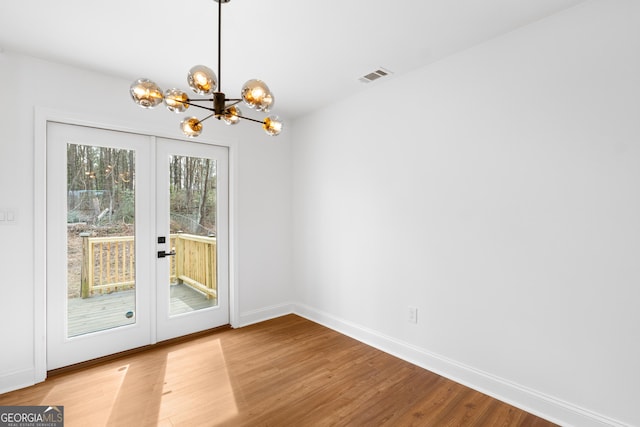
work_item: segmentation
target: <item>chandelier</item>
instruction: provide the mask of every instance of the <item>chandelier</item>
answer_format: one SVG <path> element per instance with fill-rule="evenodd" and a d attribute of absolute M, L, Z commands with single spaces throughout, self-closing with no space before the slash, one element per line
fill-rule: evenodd
<path fill-rule="evenodd" d="M 173 88 L 163 92 L 157 84 L 146 78 L 139 79 L 131 84 L 130 93 L 135 103 L 141 107 L 149 109 L 157 106 L 163 102 L 170 111 L 177 113 L 183 113 L 190 107 L 202 109 L 212 113 L 202 119 L 193 116 L 185 118 L 180 125 L 182 132 L 188 137 L 196 137 L 201 134 L 203 127 L 202 122 L 212 117 L 223 121 L 228 125 L 235 125 L 242 119 L 254 122 L 261 123 L 263 128 L 268 135 L 274 136 L 280 134 L 283 124 L 276 115 L 266 117 L 263 121 L 243 116 L 238 104 L 243 101 L 251 109 L 268 113 L 274 104 L 274 97 L 266 84 L 262 80 L 252 79 L 244 84 L 241 90 L 241 98 L 229 99 L 221 90 L 221 23 L 222 3 L 227 3 L 231 0 L 215 0 L 218 4 L 218 71 L 217 75 L 209 68 L 203 65 L 197 65 L 191 68 L 187 76 L 187 83 L 194 92 L 200 95 L 210 95 L 211 97 L 198 99 L 190 98 L 187 93 L 179 89 Z"/>

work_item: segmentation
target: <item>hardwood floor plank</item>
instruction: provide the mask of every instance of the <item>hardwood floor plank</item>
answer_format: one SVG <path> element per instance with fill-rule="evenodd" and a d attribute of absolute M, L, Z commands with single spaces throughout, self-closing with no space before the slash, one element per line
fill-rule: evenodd
<path fill-rule="evenodd" d="M 235 330 L 222 329 L 203 336 L 158 347 L 53 376 L 43 383 L 21 390 L 0 395 L 0 405 L 64 405 L 67 426 L 225 426 L 516 426 L 547 427 L 553 424 L 300 317 L 291 315 Z"/>

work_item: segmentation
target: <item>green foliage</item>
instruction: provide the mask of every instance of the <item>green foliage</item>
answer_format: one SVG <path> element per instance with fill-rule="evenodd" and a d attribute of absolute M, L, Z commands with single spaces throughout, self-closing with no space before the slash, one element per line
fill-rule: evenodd
<path fill-rule="evenodd" d="M 135 195 L 133 190 L 128 189 L 124 189 L 120 191 L 120 198 L 119 209 L 115 210 L 115 215 L 119 220 L 121 219 L 125 223 L 130 224 L 134 223 L 135 219 Z"/>

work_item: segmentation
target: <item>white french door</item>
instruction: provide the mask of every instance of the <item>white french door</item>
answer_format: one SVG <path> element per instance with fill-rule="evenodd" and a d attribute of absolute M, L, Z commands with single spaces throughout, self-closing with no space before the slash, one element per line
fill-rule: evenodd
<path fill-rule="evenodd" d="M 184 335 L 228 323 L 229 318 L 228 223 L 228 149 L 224 147 L 199 144 L 169 139 L 158 138 L 157 143 L 156 193 L 157 249 L 158 304 L 157 309 L 157 335 L 159 341 Z"/>
<path fill-rule="evenodd" d="M 47 126 L 47 370 L 54 369 L 225 324 L 229 322 L 228 246 L 228 148 L 88 127 L 49 122 Z"/>

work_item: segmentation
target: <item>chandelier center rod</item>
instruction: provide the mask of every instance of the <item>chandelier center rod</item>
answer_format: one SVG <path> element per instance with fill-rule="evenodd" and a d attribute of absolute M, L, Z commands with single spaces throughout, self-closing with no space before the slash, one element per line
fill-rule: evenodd
<path fill-rule="evenodd" d="M 222 6 L 223 0 L 218 0 L 218 85 L 219 91 L 222 91 L 221 78 L 221 36 L 222 16 L 221 18 L 222 12 Z"/>

